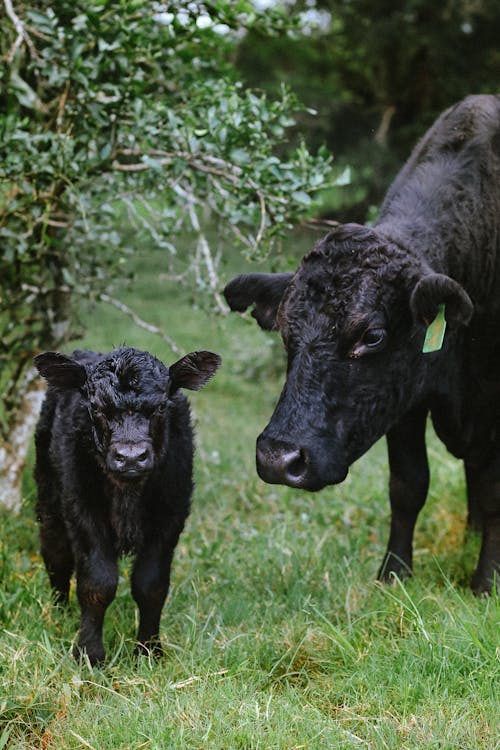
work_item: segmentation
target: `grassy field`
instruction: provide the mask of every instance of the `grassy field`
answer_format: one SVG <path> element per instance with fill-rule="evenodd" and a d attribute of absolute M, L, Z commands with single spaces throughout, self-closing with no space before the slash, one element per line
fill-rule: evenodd
<path fill-rule="evenodd" d="M 192 307 L 184 288 L 163 281 L 161 257 L 144 255 L 133 261 L 141 273 L 134 291 L 120 295 L 145 318 L 164 328 L 185 351 L 205 347 L 221 353 L 224 366 L 202 393 L 190 395 L 197 431 L 196 486 L 192 513 L 175 555 L 171 590 L 161 623 L 166 655 L 158 662 L 132 656 L 137 614 L 129 591 L 129 561 L 123 560 L 119 590 L 106 618 L 105 637 L 109 663 L 101 670 L 77 664 L 70 655 L 79 617 L 74 596 L 68 612 L 54 606 L 39 554 L 33 513 L 34 487 L 28 470 L 21 515 L 2 514 L 0 610 L 3 629 L 0 638 L 0 748 L 135 750 L 140 748 L 185 750 L 400 749 L 500 749 L 499 638 L 500 607 L 498 597 L 474 599 L 467 586 L 477 554 L 477 539 L 463 544 L 465 507 L 462 469 L 429 433 L 432 479 L 430 498 L 420 517 L 416 536 L 415 577 L 403 585 L 379 586 L 374 580 L 388 534 L 387 465 L 383 442 L 356 464 L 344 484 L 313 495 L 262 483 L 254 472 L 254 442 L 271 413 L 283 376 L 280 349 L 270 337 L 239 317 L 213 318 Z M 88 335 L 78 344 L 105 350 L 124 342 L 153 351 L 167 363 L 177 359 L 159 339 L 137 328 L 114 309 L 104 306 L 87 313 Z"/>

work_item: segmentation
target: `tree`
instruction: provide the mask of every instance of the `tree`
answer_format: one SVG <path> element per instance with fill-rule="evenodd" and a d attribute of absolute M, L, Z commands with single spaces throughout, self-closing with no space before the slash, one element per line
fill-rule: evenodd
<path fill-rule="evenodd" d="M 330 159 L 325 150 L 313 157 L 302 143 L 292 153 L 277 155 L 298 104 L 286 89 L 272 99 L 242 86 L 230 61 L 242 29 L 259 28 L 259 33 L 272 34 L 289 23 L 280 8 L 259 15 L 250 2 L 223 0 L 160 4 L 138 0 L 90 1 L 59 0 L 30 2 L 2 0 L 6 15 L 0 34 L 0 53 L 3 61 L 0 94 L 0 367 L 0 502 L 14 506 L 18 501 L 20 471 L 39 386 L 30 365 L 34 353 L 42 348 L 60 348 L 74 336 L 77 297 L 96 297 L 122 306 L 106 292 L 110 277 L 120 272 L 122 255 L 129 250 L 116 226 L 118 219 L 130 221 L 139 233 L 148 232 L 165 252 L 174 255 L 176 237 L 188 227 L 197 237 L 195 264 L 198 283 L 211 293 L 217 307 L 224 307 L 218 292 L 217 263 L 203 230 L 206 212 L 236 237 L 240 247 L 251 257 L 267 251 L 274 240 L 310 209 L 311 194 L 329 179 Z"/>
<path fill-rule="evenodd" d="M 443 110 L 469 93 L 493 93 L 498 92 L 500 5 L 496 0 L 366 0 L 297 0 L 289 5 L 290 12 L 303 14 L 303 21 L 294 34 L 280 33 L 265 41 L 255 29 L 243 41 L 238 50 L 237 64 L 249 85 L 275 91 L 284 82 L 293 82 L 294 90 L 307 106 L 318 111 L 319 116 L 301 123 L 310 147 L 324 142 L 341 163 L 345 161 L 353 167 L 352 186 L 344 192 L 345 205 L 331 204 L 337 209 L 336 218 L 363 220 L 370 205 L 379 203 L 392 178 L 416 140 Z"/>

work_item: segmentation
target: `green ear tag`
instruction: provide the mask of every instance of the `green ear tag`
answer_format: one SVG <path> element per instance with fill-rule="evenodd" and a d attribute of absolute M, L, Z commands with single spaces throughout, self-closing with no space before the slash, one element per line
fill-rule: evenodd
<path fill-rule="evenodd" d="M 428 327 L 426 333 L 423 346 L 422 353 L 430 353 L 441 349 L 443 342 L 446 328 L 445 311 L 445 304 L 440 304 L 438 308 L 438 312 L 435 318 Z"/>

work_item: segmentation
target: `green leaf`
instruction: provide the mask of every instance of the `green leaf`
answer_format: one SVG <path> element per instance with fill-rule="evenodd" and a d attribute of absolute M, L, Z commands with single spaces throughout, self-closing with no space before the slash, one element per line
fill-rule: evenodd
<path fill-rule="evenodd" d="M 240 165 L 244 165 L 249 163 L 251 158 L 249 152 L 245 150 L 240 148 L 241 149 L 233 149 L 230 154 L 231 159 L 235 164 Z"/>
<path fill-rule="evenodd" d="M 302 205 L 309 206 L 311 203 L 311 199 L 309 195 L 303 191 L 294 191 L 291 196 L 296 202 Z"/>
<path fill-rule="evenodd" d="M 161 171 L 164 169 L 163 168 L 162 164 L 155 159 L 147 155 L 143 155 L 141 158 L 142 162 L 153 169 L 157 171 Z"/>

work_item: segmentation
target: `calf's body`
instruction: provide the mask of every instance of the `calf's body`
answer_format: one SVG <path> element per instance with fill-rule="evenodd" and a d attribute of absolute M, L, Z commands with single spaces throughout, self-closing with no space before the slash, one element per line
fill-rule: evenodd
<path fill-rule="evenodd" d="M 189 512 L 192 489 L 193 438 L 188 401 L 179 388 L 199 389 L 217 369 L 221 359 L 208 352 L 195 352 L 183 358 L 169 368 L 148 353 L 127 347 L 103 355 L 92 352 L 75 352 L 72 358 L 53 352 L 40 353 L 35 359 L 36 367 L 49 383 L 35 435 L 36 453 L 35 477 L 38 490 L 36 510 L 40 526 L 41 551 L 57 601 L 67 602 L 71 576 L 76 571 L 77 594 L 81 612 L 80 630 L 76 654 L 85 651 L 92 663 L 103 662 L 105 655 L 101 633 L 105 612 L 115 595 L 118 578 L 117 559 L 123 553 L 133 553 L 134 559 L 131 581 L 132 594 L 139 608 L 138 649 L 160 651 L 159 628 L 161 612 L 168 591 L 172 556 Z"/>
<path fill-rule="evenodd" d="M 251 306 L 261 327 L 280 330 L 288 353 L 287 380 L 271 420 L 257 441 L 257 470 L 264 480 L 312 490 L 343 481 L 351 464 L 382 436 L 387 435 L 392 518 L 388 548 L 378 575 L 382 578 L 411 571 L 413 529 L 428 492 L 429 474 L 425 442 L 425 423 L 430 412 L 438 436 L 452 453 L 464 461 L 469 499 L 469 523 L 482 531 L 482 550 L 472 584 L 476 592 L 488 591 L 500 566 L 500 269 L 500 96 L 470 96 L 442 114 L 416 147 L 388 192 L 374 228 L 346 224 L 328 234 L 304 259 L 295 274 L 250 274 L 235 278 L 224 290 L 231 309 L 242 311 Z M 440 349 L 427 353 L 422 352 L 426 330 L 442 308 L 448 326 Z"/>

